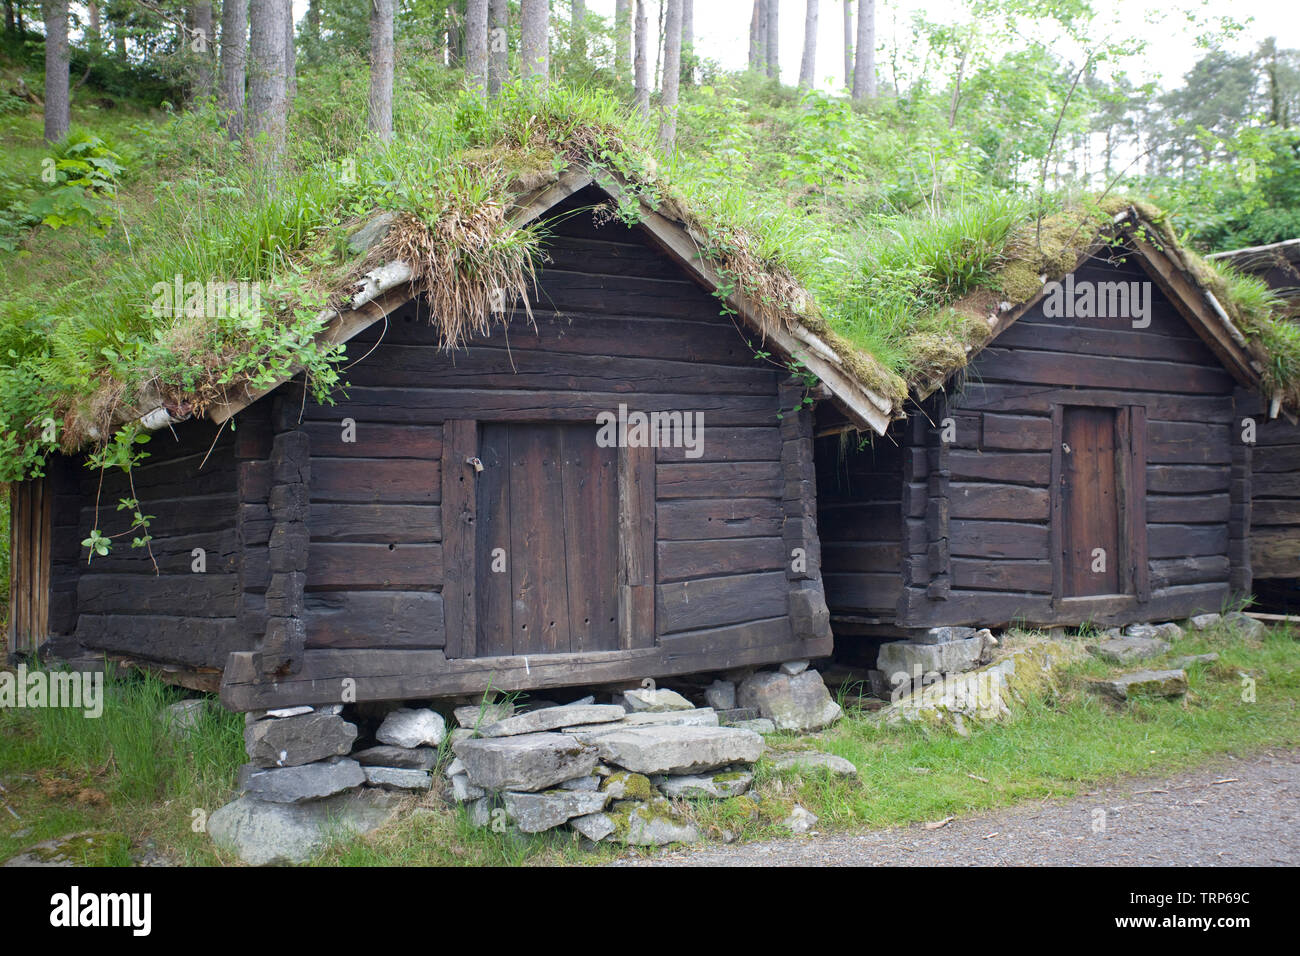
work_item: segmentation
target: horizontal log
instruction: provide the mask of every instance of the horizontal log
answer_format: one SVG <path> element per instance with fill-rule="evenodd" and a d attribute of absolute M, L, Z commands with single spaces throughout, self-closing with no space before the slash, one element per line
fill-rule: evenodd
<path fill-rule="evenodd" d="M 726 462 L 708 463 L 682 462 L 657 465 L 656 471 L 656 497 L 660 500 L 683 498 L 776 498 L 782 495 L 783 484 L 779 462 Z"/>
<path fill-rule="evenodd" d="M 688 450 L 682 445 L 658 448 L 657 459 L 660 463 L 671 462 L 742 462 L 779 461 L 782 456 L 782 442 L 779 429 L 775 427 L 709 427 L 706 422 L 699 443 L 699 454 L 695 457 L 688 457 Z"/>
<path fill-rule="evenodd" d="M 1050 352 L 1022 348 L 1008 349 L 995 344 L 982 351 L 973 364 L 975 376 L 986 382 L 1032 383 L 1055 386 L 1072 386 L 1080 388 L 1123 389 L 1131 383 L 1140 382 L 1145 389 L 1185 394 L 1231 395 L 1234 383 L 1229 373 L 1220 366 L 1207 367 L 1169 362 Z"/>
<path fill-rule="evenodd" d="M 776 617 L 788 613 L 789 584 L 783 572 L 738 575 L 659 585 L 656 589 L 656 629 L 660 635 Z"/>
<path fill-rule="evenodd" d="M 780 537 L 692 541 L 659 541 L 656 547 L 656 555 L 659 583 L 664 583 L 725 575 L 785 570 L 791 560 Z"/>
<path fill-rule="evenodd" d="M 1228 595 L 1228 585 L 1215 583 L 1152 589 L 1150 601 L 1140 602 L 1132 595 L 1066 599 L 1056 606 L 1048 595 L 1009 595 L 1004 593 L 953 589 L 945 601 L 931 601 L 912 589 L 905 590 L 897 621 L 899 626 L 913 628 L 944 626 L 973 626 L 1000 627 L 1015 623 L 1038 627 L 1094 625 L 1105 627 L 1138 622 L 1178 619 L 1220 610 Z"/>
<path fill-rule="evenodd" d="M 1031 592 L 1052 594 L 1053 585 L 1051 564 L 1047 561 L 1018 561 L 960 558 L 954 558 L 949 565 L 953 588 L 962 589 L 989 590 L 1020 593 Z"/>
<path fill-rule="evenodd" d="M 390 503 L 437 504 L 441 496 L 440 461 L 405 459 L 361 459 L 317 458 L 312 462 L 311 497 L 313 502 Z"/>
<path fill-rule="evenodd" d="M 317 458 L 366 458 L 370 459 L 405 458 L 435 460 L 441 458 L 442 444 L 442 428 L 438 426 L 401 426 L 356 420 L 340 411 L 337 422 L 313 421 L 303 426 L 311 440 L 312 453 Z M 345 419 L 350 419 L 351 425 L 344 425 Z"/>
<path fill-rule="evenodd" d="M 1048 491 L 1044 488 L 986 483 L 950 482 L 949 489 L 950 517 L 956 519 L 1047 521 L 1049 516 Z"/>
<path fill-rule="evenodd" d="M 76 638 L 83 646 L 93 651 L 107 651 L 161 662 L 202 667 L 223 668 L 231 653 L 250 649 L 247 638 L 241 633 L 233 618 L 209 618 L 185 616 L 161 616 L 141 614 L 106 615 L 87 613 L 83 610 L 77 621 Z"/>
<path fill-rule="evenodd" d="M 442 548 L 441 544 L 403 544 L 313 543 L 309 549 L 307 566 L 308 588 L 313 591 L 322 590 L 431 590 L 441 587 L 443 576 Z"/>
<path fill-rule="evenodd" d="M 1191 494 L 1228 492 L 1231 473 L 1229 466 L 1161 465 L 1149 465 L 1146 470 L 1146 482 L 1148 493 Z"/>
<path fill-rule="evenodd" d="M 1229 462 L 1232 458 L 1227 426 L 1181 421 L 1149 421 L 1147 428 L 1147 459 L 1150 464 L 1216 464 Z"/>
<path fill-rule="evenodd" d="M 984 413 L 982 417 L 982 447 L 991 450 L 1029 451 L 1050 451 L 1053 442 L 1052 422 L 1049 417 Z"/>
<path fill-rule="evenodd" d="M 725 538 L 769 537 L 780 536 L 784 520 L 784 513 L 780 502 L 774 499 L 730 499 L 671 500 L 658 502 L 656 506 L 656 535 L 659 540 L 708 540 Z"/>
<path fill-rule="evenodd" d="M 1113 407 L 1140 405 L 1146 407 L 1148 420 L 1212 422 L 1226 424 L 1233 421 L 1236 413 L 1231 396 L 1176 394 L 1164 391 L 1147 380 L 1139 372 L 1136 378 L 1117 387 L 1080 389 L 1060 387 L 1044 387 L 1040 384 L 1002 383 L 967 380 L 960 397 L 960 407 L 975 410 L 1049 414 L 1054 405 L 1095 405 Z"/>
<path fill-rule="evenodd" d="M 436 505 L 374 504 L 350 504 L 313 502 L 307 521 L 312 542 L 332 543 L 436 543 L 441 541 L 441 507 Z"/>
<path fill-rule="evenodd" d="M 236 610 L 236 596 L 238 592 L 238 575 L 229 573 L 187 573 L 158 575 L 148 572 L 99 574 L 92 563 L 87 572 L 81 575 L 77 583 L 77 605 L 80 612 L 89 615 L 171 615 L 198 618 L 233 617 Z"/>
<path fill-rule="evenodd" d="M 443 600 L 441 593 L 400 591 L 333 591 L 329 592 L 309 592 L 306 597 L 307 648 L 442 648 L 445 643 Z"/>
<path fill-rule="evenodd" d="M 954 450 L 948 455 L 948 464 L 952 481 L 985 481 L 1046 487 L 1050 482 L 1051 457 L 1046 453 L 983 452 Z"/>
<path fill-rule="evenodd" d="M 953 557 L 1003 558 L 1012 559 L 1040 559 L 1048 555 L 1048 530 L 1047 525 L 1015 522 L 951 519 L 949 527 L 949 545 Z"/>
<path fill-rule="evenodd" d="M 1226 524 L 1205 525 L 1153 524 L 1148 526 L 1148 538 L 1149 556 L 1153 559 L 1227 554 L 1228 530 Z"/>
<path fill-rule="evenodd" d="M 1185 557 L 1150 562 L 1150 581 L 1152 587 L 1158 589 L 1171 586 L 1207 583 L 1226 583 L 1229 579 L 1231 561 L 1226 555 L 1211 555 L 1213 556 Z"/>

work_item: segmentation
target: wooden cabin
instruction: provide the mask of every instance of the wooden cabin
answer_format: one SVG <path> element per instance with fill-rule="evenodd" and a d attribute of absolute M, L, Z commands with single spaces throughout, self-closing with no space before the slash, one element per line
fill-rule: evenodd
<path fill-rule="evenodd" d="M 884 429 L 893 410 L 841 367 L 835 355 L 800 325 L 760 330 L 753 304 L 737 293 L 726 296 L 731 315 L 713 293 L 722 285 L 683 224 L 646 207 L 639 225 L 599 224 L 592 211 L 620 191 L 573 169 L 519 200 L 511 215 L 520 224 L 547 217 L 550 235 L 529 324 L 521 314 L 452 353 L 441 349 L 423 303 L 406 284 L 379 281 L 401 269 L 375 270 L 351 308 L 332 317 L 325 336 L 347 342 L 346 387 L 333 405 L 316 404 L 295 379 L 156 433 L 134 478 L 136 495 L 152 520 L 152 553 L 119 542 L 109 555 L 88 561 L 80 544 L 96 522 L 111 534 L 125 522 L 113 509 L 130 492 L 124 475 L 98 475 L 72 456 L 51 462 L 46 477 L 14 490 L 14 609 L 10 647 L 22 653 L 46 645 L 63 656 L 102 655 L 153 668 L 180 683 L 220 690 L 225 704 L 239 710 L 355 700 L 415 699 L 654 678 L 827 655 L 832 639 L 819 569 L 811 412 L 803 408 L 804 382 L 755 350 L 801 358 L 839 408 L 865 429 Z M 637 415 L 680 432 L 658 446 L 635 434 Z M 627 433 L 601 435 L 611 419 Z"/>
<path fill-rule="evenodd" d="M 1127 624 L 1219 611 L 1230 594 L 1251 589 L 1251 566 L 1247 543 L 1252 451 L 1240 439 L 1240 388 L 1258 380 L 1239 333 L 1228 326 L 1173 248 L 1158 248 L 1134 210 L 1117 227 L 1121 247 L 1098 242 L 1070 274 L 1026 303 L 993 303 L 988 319 L 992 335 L 961 370 L 953 370 L 916 397 L 917 405 L 882 438 L 861 442 L 843 436 L 833 408 L 820 411 L 816 457 L 825 590 L 836 635 L 901 636 L 912 630 L 942 626 Z M 1082 289 L 1118 296 L 1119 284 L 1147 299 L 1139 321 L 1122 308 L 1083 308 Z"/>
<path fill-rule="evenodd" d="M 1243 407 L 1257 422 L 1257 441 L 1252 451 L 1251 516 L 1251 563 L 1256 594 L 1261 609 L 1293 614 L 1300 613 L 1300 426 L 1275 405 L 1271 396 L 1243 395 Z M 1274 244 L 1237 250 L 1211 256 L 1263 280 L 1281 297 L 1286 315 L 1300 322 L 1300 238 Z"/>

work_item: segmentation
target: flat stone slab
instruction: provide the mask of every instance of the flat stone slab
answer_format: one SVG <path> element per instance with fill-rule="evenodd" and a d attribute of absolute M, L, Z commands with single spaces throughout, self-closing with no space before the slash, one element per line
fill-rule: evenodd
<path fill-rule="evenodd" d="M 746 771 L 725 771 L 711 774 L 696 774 L 668 776 L 657 780 L 658 789 L 666 796 L 676 798 L 702 798 L 723 799 L 740 796 L 748 790 L 753 781 L 753 773 Z"/>
<path fill-rule="evenodd" d="M 1158 656 L 1166 652 L 1170 646 L 1167 642 L 1154 637 L 1136 636 L 1122 636 L 1112 638 L 1096 645 L 1089 645 L 1088 650 L 1096 656 L 1113 663 L 1126 664 Z"/>
<path fill-rule="evenodd" d="M 916 633 L 912 639 L 914 643 L 929 645 L 945 644 L 963 640 L 967 640 L 976 636 L 977 632 L 975 628 L 956 626 L 941 626 L 927 629 Z"/>
<path fill-rule="evenodd" d="M 1175 670 L 1142 670 L 1105 680 L 1095 680 L 1090 683 L 1091 689 L 1095 692 L 1123 701 L 1139 696 L 1175 697 L 1184 695 L 1188 688 L 1186 672 L 1180 668 Z"/>
<path fill-rule="evenodd" d="M 286 804 L 262 801 L 250 796 L 245 796 L 217 810 L 208 818 L 206 831 L 216 845 L 239 856 L 244 862 L 253 865 L 303 863 L 339 828 L 358 834 L 370 832 L 395 817 L 401 797 L 381 790 L 370 789 L 343 794 L 324 800 L 298 804 Z"/>
<path fill-rule="evenodd" d="M 1217 613 L 1208 613 L 1194 616 L 1188 620 L 1188 629 L 1194 631 L 1202 631 L 1209 630 L 1218 626 L 1223 622 L 1223 616 Z"/>
<path fill-rule="evenodd" d="M 613 834 L 616 829 L 613 819 L 604 813 L 597 813 L 587 816 L 575 818 L 569 821 L 570 827 L 593 842 L 599 843 Z"/>
<path fill-rule="evenodd" d="M 778 729 L 804 733 L 822 729 L 836 722 L 841 717 L 841 709 L 831 698 L 819 673 L 815 670 L 808 669 L 792 676 L 779 672 L 762 672 L 749 676 L 739 687 L 737 697 L 740 706 L 758 708 L 761 717 L 771 720 Z"/>
<path fill-rule="evenodd" d="M 564 728 L 564 732 L 573 734 L 584 740 L 589 736 L 601 734 L 628 727 L 659 726 L 719 726 L 718 714 L 710 708 L 701 708 L 687 711 L 655 712 L 628 714 L 617 723 L 591 724 Z"/>
<path fill-rule="evenodd" d="M 507 814 L 523 833 L 536 833 L 551 829 L 562 824 L 575 817 L 590 815 L 602 811 L 608 802 L 609 796 L 598 791 L 553 790 L 541 793 L 527 793 L 507 792 L 502 795 Z"/>
<path fill-rule="evenodd" d="M 430 772 L 411 769 L 386 767 L 366 766 L 363 770 L 366 783 L 372 786 L 377 786 L 389 789 L 420 791 L 432 789 L 433 777 Z"/>
<path fill-rule="evenodd" d="M 766 748 L 762 737 L 754 732 L 735 728 L 676 726 L 659 726 L 622 729 L 595 737 L 592 742 L 597 750 L 601 760 L 640 774 L 687 774 L 719 769 L 732 764 L 747 764 L 757 761 Z"/>
<path fill-rule="evenodd" d="M 901 679 L 910 682 L 926 674 L 934 673 L 947 674 L 963 673 L 979 665 L 984 651 L 984 642 L 982 638 L 973 634 L 967 638 L 937 643 L 893 642 L 882 644 L 877 656 L 877 669 L 884 673 L 893 687 L 903 682 L 896 675 L 906 675 Z"/>
<path fill-rule="evenodd" d="M 453 751 L 463 763 L 470 783 L 486 790 L 535 792 L 548 789 L 568 780 L 591 775 L 597 761 L 597 750 L 583 744 L 573 736 L 554 733 L 539 733 L 510 737 L 465 739 L 453 745 Z"/>
<path fill-rule="evenodd" d="M 771 760 L 776 769 L 792 769 L 805 771 L 826 769 L 839 776 L 855 776 L 858 772 L 857 767 L 851 762 L 839 756 L 819 751 L 800 751 L 774 755 Z"/>
<path fill-rule="evenodd" d="M 453 715 L 459 727 L 471 729 L 492 724 L 506 719 L 513 716 L 515 712 L 515 707 L 513 703 L 506 701 L 471 705 L 454 708 Z"/>
<path fill-rule="evenodd" d="M 360 764 L 351 758 L 337 758 L 300 766 L 265 769 L 249 773 L 244 784 L 247 793 L 263 801 L 281 803 L 294 803 L 322 799 L 363 784 L 366 779 Z"/>
<path fill-rule="evenodd" d="M 598 724 L 622 720 L 627 714 L 621 706 L 592 704 L 559 706 L 522 713 L 479 728 L 479 733 L 485 737 L 502 737 L 541 732 L 577 725 Z"/>
<path fill-rule="evenodd" d="M 430 747 L 406 748 L 387 745 L 380 745 L 356 753 L 351 756 L 364 766 L 372 766 L 407 769 L 428 772 L 432 771 L 437 761 L 438 751 Z"/>
<path fill-rule="evenodd" d="M 375 735 L 379 743 L 412 749 L 423 746 L 439 747 L 446 734 L 445 721 L 441 715 L 431 709 L 423 708 L 419 709 L 401 708 L 391 712 L 384 720 Z"/>
<path fill-rule="evenodd" d="M 245 746 L 251 762 L 262 767 L 287 767 L 307 764 L 334 756 L 349 754 L 357 735 L 357 727 L 336 714 L 314 712 L 309 714 L 280 718 L 262 719 L 247 725 L 244 732 Z"/>
<path fill-rule="evenodd" d="M 634 713 L 651 712 L 659 712 L 694 709 L 694 705 L 677 692 L 662 688 L 660 689 L 638 689 L 625 691 L 622 696 L 623 704 L 627 711 Z"/>
<path fill-rule="evenodd" d="M 1183 669 L 1196 664 L 1210 664 L 1219 661 L 1219 654 L 1211 652 L 1203 654 L 1182 656 L 1174 659 L 1169 662 L 1172 669 Z"/>
<path fill-rule="evenodd" d="M 724 726 L 733 725 L 743 721 L 759 719 L 761 715 L 757 707 L 732 707 L 734 708 L 716 710 L 720 725 Z"/>
<path fill-rule="evenodd" d="M 755 718 L 757 719 L 736 721 L 727 725 L 741 729 L 746 729 L 761 734 L 775 733 L 777 729 L 774 722 L 766 718 Z"/>

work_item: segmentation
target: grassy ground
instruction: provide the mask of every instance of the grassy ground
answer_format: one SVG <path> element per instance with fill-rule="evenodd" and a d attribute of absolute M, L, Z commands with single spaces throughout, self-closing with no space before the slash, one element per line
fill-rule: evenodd
<path fill-rule="evenodd" d="M 695 803 L 686 807 L 712 840 L 726 830 L 743 841 L 786 835 L 780 825 L 796 801 L 822 818 L 818 829 L 863 829 L 927 821 L 1027 800 L 1075 795 L 1123 775 L 1178 771 L 1227 753 L 1240 755 L 1268 747 L 1300 746 L 1300 650 L 1295 629 L 1277 628 L 1256 642 L 1223 631 L 1187 636 L 1170 651 L 1170 656 L 1217 651 L 1220 661 L 1191 668 L 1189 695 L 1178 701 L 1150 700 L 1117 705 L 1088 693 L 1086 680 L 1121 670 L 1089 658 L 1060 670 L 1053 685 L 1001 723 L 972 726 L 969 738 L 916 726 L 886 727 L 846 699 L 846 720 L 812 739 L 780 734 L 768 737 L 773 750 L 813 745 L 853 760 L 861 772 L 855 781 L 784 772 L 759 764 L 755 786 L 762 799 Z M 84 845 L 86 862 L 126 865 L 151 852 L 188 864 L 227 864 L 193 822 L 224 803 L 242 754 L 242 717 L 216 711 L 185 741 L 173 743 L 155 714 L 178 693 L 148 678 L 132 678 L 112 684 L 103 718 L 87 721 L 77 712 L 50 710 L 0 711 L 0 860 L 39 841 L 87 830 L 103 836 Z M 338 841 L 314 861 L 322 865 L 524 865 L 602 862 L 618 855 L 620 848 L 582 849 L 575 834 L 563 831 L 528 838 L 474 829 L 462 810 L 449 810 L 430 795 L 393 824 L 363 840 Z"/>

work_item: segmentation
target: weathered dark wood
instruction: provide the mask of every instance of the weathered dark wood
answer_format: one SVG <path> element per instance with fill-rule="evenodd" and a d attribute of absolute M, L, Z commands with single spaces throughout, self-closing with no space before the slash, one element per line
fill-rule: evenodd
<path fill-rule="evenodd" d="M 452 659 L 476 656 L 475 644 L 477 631 L 475 589 L 477 496 L 474 468 L 468 463 L 478 455 L 477 421 L 460 419 L 445 422 L 443 438 L 444 455 L 441 473 L 441 491 L 443 530 L 443 589 L 447 657 Z"/>
<path fill-rule="evenodd" d="M 788 584 L 783 571 L 722 577 L 658 585 L 656 597 L 656 620 L 658 632 L 663 635 L 700 628 L 712 623 L 730 624 L 786 615 L 788 608 Z"/>
<path fill-rule="evenodd" d="M 386 591 L 380 592 L 350 591 L 314 592 L 306 594 L 307 648 L 442 648 L 445 642 L 445 632 L 442 594 L 430 591 Z"/>
<path fill-rule="evenodd" d="M 641 447 L 619 448 L 618 461 L 618 622 L 619 646 L 626 650 L 646 648 L 654 644 L 656 634 L 663 630 L 663 621 L 656 612 L 655 586 L 658 580 L 655 549 L 658 523 L 659 471 L 655 464 L 654 449 Z"/>

